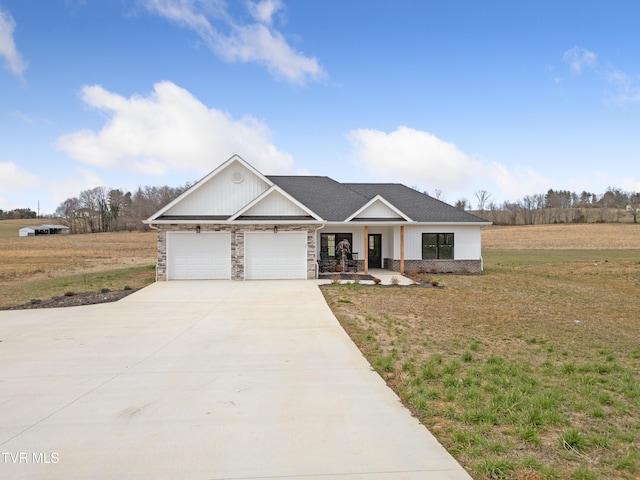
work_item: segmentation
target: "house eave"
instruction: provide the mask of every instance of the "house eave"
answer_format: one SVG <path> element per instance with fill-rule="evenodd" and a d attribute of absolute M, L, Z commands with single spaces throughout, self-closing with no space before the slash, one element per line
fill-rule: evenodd
<path fill-rule="evenodd" d="M 451 222 L 443 221 L 423 222 L 398 220 L 388 219 L 390 220 L 370 219 L 372 220 L 344 221 L 330 221 L 326 222 L 326 226 L 362 226 L 366 225 L 371 226 L 373 225 L 378 226 L 457 226 L 467 226 L 484 227 L 492 225 L 492 222 Z"/>
<path fill-rule="evenodd" d="M 277 218 L 265 218 L 263 219 L 231 220 L 195 219 L 175 219 L 155 220 L 151 221 L 147 220 L 143 221 L 144 224 L 151 225 L 194 225 L 198 224 L 203 225 L 244 225 L 267 224 L 307 225 L 323 225 L 325 222 L 313 219 L 299 219 Z"/>

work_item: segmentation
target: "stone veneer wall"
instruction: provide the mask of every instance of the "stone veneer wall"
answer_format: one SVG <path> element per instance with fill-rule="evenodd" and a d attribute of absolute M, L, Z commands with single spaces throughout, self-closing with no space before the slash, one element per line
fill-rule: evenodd
<path fill-rule="evenodd" d="M 244 280 L 244 246 L 245 232 L 272 232 L 276 224 L 223 225 L 214 225 L 200 224 L 201 232 L 231 232 L 231 279 L 236 280 Z M 156 280 L 161 281 L 167 280 L 167 232 L 184 231 L 195 231 L 195 225 L 187 225 L 172 224 L 168 225 L 158 225 L 158 253 L 156 271 Z M 315 279 L 317 274 L 316 249 L 316 225 L 289 225 L 277 224 L 279 232 L 307 231 L 307 279 Z"/>
<path fill-rule="evenodd" d="M 482 273 L 482 260 L 427 260 L 419 259 L 417 260 L 404 260 L 404 264 L 405 272 L 409 270 L 414 270 L 418 271 L 422 269 L 429 273 Z M 384 258 L 384 269 L 395 271 L 400 271 L 400 260 Z"/>

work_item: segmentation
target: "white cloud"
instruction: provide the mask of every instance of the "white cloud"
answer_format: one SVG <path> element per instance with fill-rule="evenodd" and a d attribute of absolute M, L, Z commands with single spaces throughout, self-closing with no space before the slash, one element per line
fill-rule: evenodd
<path fill-rule="evenodd" d="M 13 37 L 13 33 L 16 25 L 14 20 L 10 14 L 0 9 L 0 57 L 4 58 L 7 67 L 9 71 L 16 75 L 21 76 L 27 66 L 26 62 L 22 58 L 16 47 Z"/>
<path fill-rule="evenodd" d="M 580 74 L 584 66 L 592 67 L 596 65 L 597 61 L 597 56 L 595 53 L 583 48 L 575 46 L 571 49 L 566 51 L 563 56 L 563 61 L 570 66 L 571 70 L 578 74 Z"/>
<path fill-rule="evenodd" d="M 95 188 L 99 186 L 105 186 L 107 183 L 95 172 L 90 169 L 83 167 L 78 167 L 66 175 L 47 184 L 47 190 L 51 201 L 55 206 L 53 210 L 61 203 L 67 199 L 78 195 L 83 191 Z"/>
<path fill-rule="evenodd" d="M 37 188 L 38 184 L 38 179 L 30 173 L 20 168 L 14 162 L 0 162 L 0 190 L 16 190 L 26 188 Z"/>
<path fill-rule="evenodd" d="M 207 107 L 186 90 L 168 81 L 155 84 L 153 92 L 147 97 L 136 95 L 129 98 L 108 91 L 97 85 L 82 88 L 82 99 L 88 105 L 105 112 L 110 118 L 98 133 L 87 129 L 69 133 L 57 139 L 57 146 L 75 159 L 87 164 L 110 169 L 125 169 L 148 175 L 162 175 L 169 171 L 195 172 L 202 174 L 209 172 L 221 161 L 237 153 L 248 159 L 259 170 L 271 173 L 290 173 L 294 172 L 293 159 L 290 155 L 280 151 L 270 142 L 270 131 L 266 124 L 250 116 L 235 120 L 227 113 Z"/>
<path fill-rule="evenodd" d="M 257 3 L 249 2 L 248 7 L 251 14 L 256 21 L 269 25 L 271 25 L 274 14 L 279 10 L 283 8 L 282 2 L 279 0 L 265 0 Z"/>
<path fill-rule="evenodd" d="M 640 77 L 631 77 L 619 70 L 611 69 L 606 74 L 606 78 L 609 83 L 614 89 L 614 91 L 607 91 L 607 100 L 616 104 L 633 104 L 640 103 Z"/>
<path fill-rule="evenodd" d="M 401 126 L 391 133 L 374 130 L 361 129 L 350 132 L 348 137 L 353 147 L 356 161 L 372 174 L 381 178 L 395 177 L 408 184 L 421 183 L 443 189 L 464 185 L 482 172 L 482 164 L 478 161 L 470 158 L 451 143 L 446 142 L 427 132 Z"/>
<path fill-rule="evenodd" d="M 549 185 L 548 181 L 529 168 L 519 168 L 511 171 L 501 164 L 470 157 L 451 143 L 442 140 L 430 133 L 401 126 L 391 133 L 374 130 L 361 129 L 350 132 L 348 136 L 353 148 L 353 155 L 356 163 L 363 167 L 372 175 L 382 180 L 402 182 L 407 185 L 417 185 L 430 191 L 437 189 L 441 190 L 451 199 L 451 192 L 458 194 L 466 192 L 467 197 L 476 189 L 485 189 L 493 193 L 493 198 L 519 198 L 524 193 L 536 192 Z"/>
<path fill-rule="evenodd" d="M 149 11 L 196 32 L 207 44 L 211 50 L 228 62 L 253 62 L 265 65 L 272 74 L 295 84 L 304 84 L 310 80 L 319 80 L 326 75 L 316 58 L 307 56 L 294 50 L 288 43 L 283 34 L 273 27 L 273 17 L 283 6 L 279 0 L 265 0 L 247 3 L 247 7 L 255 23 L 243 24 L 235 21 L 229 13 L 225 3 L 221 0 L 207 2 L 200 0 L 140 0 Z M 224 34 L 221 29 L 228 30 Z"/>

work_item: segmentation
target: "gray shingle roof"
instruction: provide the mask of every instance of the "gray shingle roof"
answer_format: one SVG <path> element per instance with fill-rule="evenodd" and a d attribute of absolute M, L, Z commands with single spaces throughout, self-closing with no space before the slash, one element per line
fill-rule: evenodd
<path fill-rule="evenodd" d="M 456 208 L 441 201 L 401 184 L 347 183 L 342 184 L 328 177 L 320 176 L 268 176 L 269 179 L 293 197 L 327 221 L 344 221 L 378 194 L 414 221 L 419 222 L 435 223 L 450 222 L 470 223 L 487 222 L 485 220 Z"/>

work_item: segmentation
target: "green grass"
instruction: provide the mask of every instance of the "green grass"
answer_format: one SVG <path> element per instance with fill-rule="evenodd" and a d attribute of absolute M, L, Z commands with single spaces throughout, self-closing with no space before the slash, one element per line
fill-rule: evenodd
<path fill-rule="evenodd" d="M 0 239 L 5 238 L 18 237 L 19 229 L 25 226 L 37 226 L 41 224 L 56 224 L 60 223 L 60 219 L 39 218 L 34 219 L 3 220 L 0 220 Z"/>
<path fill-rule="evenodd" d="M 17 284 L 11 284 L 4 287 L 3 298 L 11 298 L 10 302 L 0 306 L 5 307 L 29 302 L 32 298 L 44 300 L 56 296 L 60 296 L 69 291 L 76 293 L 95 291 L 99 291 L 103 288 L 108 288 L 112 290 L 120 290 L 127 286 L 134 288 L 140 288 L 155 281 L 155 265 L 148 266 L 125 268 L 103 272 L 80 274 L 35 280 L 25 280 Z"/>
<path fill-rule="evenodd" d="M 637 479 L 640 471 L 640 332 L 640 250 L 593 251 L 588 250 L 516 252 L 495 250 L 485 255 L 486 272 L 480 276 L 441 276 L 445 289 L 377 289 L 372 287 L 356 290 L 336 285 L 323 290 L 331 308 L 376 370 L 385 378 L 401 399 L 476 479 L 529 478 L 552 479 Z"/>

